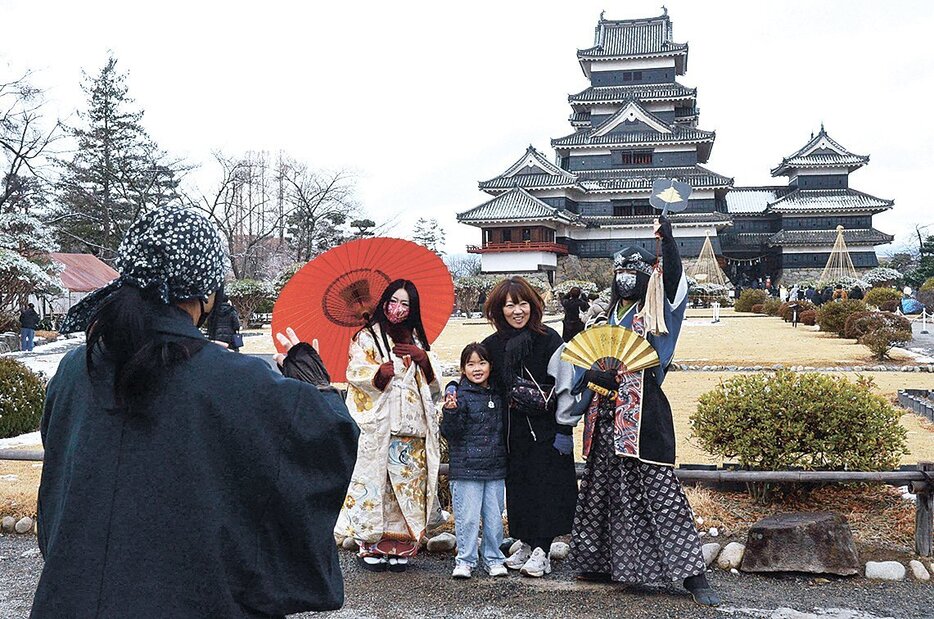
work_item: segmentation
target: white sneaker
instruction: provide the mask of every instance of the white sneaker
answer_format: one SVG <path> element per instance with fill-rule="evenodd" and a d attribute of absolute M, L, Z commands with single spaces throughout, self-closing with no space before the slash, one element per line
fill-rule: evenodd
<path fill-rule="evenodd" d="M 508 572 L 507 568 L 502 564 L 495 565 L 487 566 L 487 571 L 491 577 L 498 577 L 507 576 Z"/>
<path fill-rule="evenodd" d="M 471 578 L 472 574 L 472 568 L 467 565 L 456 565 L 452 573 L 452 578 L 459 579 L 467 579 Z"/>
<path fill-rule="evenodd" d="M 551 568 L 550 561 L 546 553 L 540 548 L 535 548 L 527 562 L 521 568 L 520 573 L 526 576 L 533 577 L 542 577 L 543 575 L 551 573 Z"/>
<path fill-rule="evenodd" d="M 504 564 L 508 569 L 518 570 L 522 568 L 524 564 L 528 561 L 532 554 L 532 549 L 528 544 L 522 543 L 519 549 L 511 555 L 505 560 Z"/>

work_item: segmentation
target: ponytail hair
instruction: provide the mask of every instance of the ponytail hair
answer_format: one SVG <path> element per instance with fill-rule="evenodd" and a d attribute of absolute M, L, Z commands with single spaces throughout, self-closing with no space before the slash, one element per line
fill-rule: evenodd
<path fill-rule="evenodd" d="M 101 304 L 90 320 L 87 334 L 86 361 L 89 373 L 93 371 L 95 358 L 103 358 L 114 366 L 114 396 L 117 407 L 123 412 L 136 414 L 144 398 L 153 388 L 164 371 L 189 359 L 204 347 L 206 341 L 184 338 L 179 341 L 172 341 L 159 337 L 151 330 L 152 319 L 164 313 L 164 305 L 148 297 L 146 292 L 133 286 L 125 285 L 117 290 Z"/>

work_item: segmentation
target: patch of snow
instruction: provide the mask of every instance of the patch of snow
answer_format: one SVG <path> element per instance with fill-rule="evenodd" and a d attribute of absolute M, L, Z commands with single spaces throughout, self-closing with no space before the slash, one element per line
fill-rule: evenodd
<path fill-rule="evenodd" d="M 54 376 L 62 359 L 68 352 L 84 343 L 85 339 L 84 333 L 74 337 L 62 338 L 50 343 L 35 347 L 33 351 L 28 352 L 22 351 L 7 353 L 2 356 L 13 358 L 26 365 L 29 369 L 50 379 Z"/>
<path fill-rule="evenodd" d="M 41 445 L 41 436 L 39 431 L 29 433 L 5 439 L 0 439 L 0 449 L 4 449 L 25 446 L 36 446 Z"/>

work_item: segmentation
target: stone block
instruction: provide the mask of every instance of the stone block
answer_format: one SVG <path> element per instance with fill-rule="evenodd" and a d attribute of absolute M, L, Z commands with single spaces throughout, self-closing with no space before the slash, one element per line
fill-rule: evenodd
<path fill-rule="evenodd" d="M 15 531 L 20 534 L 24 534 L 30 532 L 33 528 L 34 523 L 32 518 L 26 516 L 17 521 L 14 527 Z"/>
<path fill-rule="evenodd" d="M 799 572 L 847 576 L 858 574 L 860 565 L 858 555 L 849 525 L 842 515 L 830 512 L 800 512 L 771 516 L 756 523 L 749 531 L 741 569 L 748 572 Z"/>
<path fill-rule="evenodd" d="M 737 568 L 741 565 L 745 551 L 745 546 L 737 542 L 731 542 L 721 551 L 717 560 L 717 564 L 721 569 L 728 570 Z"/>

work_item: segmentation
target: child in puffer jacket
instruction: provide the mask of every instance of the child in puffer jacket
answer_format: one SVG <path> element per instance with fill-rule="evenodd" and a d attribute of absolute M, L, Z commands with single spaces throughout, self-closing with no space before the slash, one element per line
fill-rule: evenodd
<path fill-rule="evenodd" d="M 441 432 L 448 442 L 451 487 L 456 528 L 457 553 L 452 578 L 470 578 L 478 563 L 478 535 L 482 519 L 482 541 L 480 558 L 491 576 L 506 576 L 507 570 L 503 563 L 505 558 L 500 548 L 503 538 L 502 514 L 504 506 L 505 480 L 507 469 L 507 455 L 504 431 L 502 402 L 489 385 L 491 370 L 488 352 L 481 344 L 471 343 L 461 352 L 460 365 L 462 375 L 459 382 L 452 381 L 446 388 Z"/>

